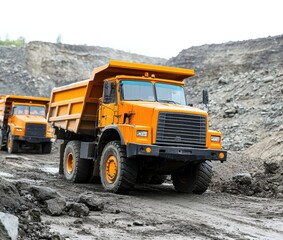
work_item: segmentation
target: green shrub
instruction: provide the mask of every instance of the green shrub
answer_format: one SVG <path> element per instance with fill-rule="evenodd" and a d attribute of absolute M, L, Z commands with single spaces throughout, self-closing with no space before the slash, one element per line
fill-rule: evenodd
<path fill-rule="evenodd" d="M 4 40 L 0 40 L 0 45 L 5 46 L 9 46 L 13 45 L 17 47 L 19 47 L 25 45 L 25 38 L 21 37 L 20 37 L 16 40 L 10 40 L 8 39 Z"/>

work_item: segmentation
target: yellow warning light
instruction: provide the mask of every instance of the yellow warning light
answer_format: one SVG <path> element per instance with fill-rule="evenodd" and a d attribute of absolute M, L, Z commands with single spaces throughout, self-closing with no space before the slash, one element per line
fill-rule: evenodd
<path fill-rule="evenodd" d="M 225 154 L 222 152 L 219 153 L 219 158 L 222 159 L 225 157 Z"/>
<path fill-rule="evenodd" d="M 151 148 L 149 147 L 146 148 L 146 153 L 150 153 L 151 152 Z"/>
<path fill-rule="evenodd" d="M 155 74 L 151 74 L 151 78 L 155 78 Z"/>

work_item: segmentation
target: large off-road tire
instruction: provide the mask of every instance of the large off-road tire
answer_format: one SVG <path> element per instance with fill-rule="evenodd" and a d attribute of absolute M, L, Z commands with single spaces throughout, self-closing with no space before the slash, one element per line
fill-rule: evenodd
<path fill-rule="evenodd" d="M 205 192 L 209 186 L 209 185 L 211 181 L 213 171 L 212 170 L 212 165 L 211 161 L 206 161 L 201 163 L 187 166 L 183 169 L 173 174 L 172 173 L 172 178 L 173 184 L 175 188 L 178 192 L 190 193 L 201 194 Z"/>
<path fill-rule="evenodd" d="M 101 182 L 105 190 L 109 192 L 116 193 L 124 193 L 129 191 L 133 189 L 135 185 L 137 176 L 137 164 L 135 160 L 131 158 L 127 160 L 125 147 L 121 145 L 119 141 L 110 141 L 104 148 L 102 152 L 100 166 L 100 174 Z"/>
<path fill-rule="evenodd" d="M 7 149 L 6 144 L 2 143 L 4 142 L 3 137 L 2 131 L 0 128 L 0 150 L 6 150 Z"/>
<path fill-rule="evenodd" d="M 50 142 L 45 142 L 43 143 L 42 144 L 42 152 L 43 154 L 47 154 L 51 153 L 52 145 L 52 143 Z"/>
<path fill-rule="evenodd" d="M 8 151 L 9 154 L 16 153 L 19 151 L 19 141 L 15 140 L 13 140 L 11 132 L 9 132 L 7 143 L 7 147 Z"/>
<path fill-rule="evenodd" d="M 63 170 L 65 178 L 70 181 L 76 183 L 83 183 L 88 181 L 89 173 L 89 169 L 90 161 L 86 159 L 81 159 L 80 156 L 80 141 L 71 141 L 66 145 L 64 153 Z"/>

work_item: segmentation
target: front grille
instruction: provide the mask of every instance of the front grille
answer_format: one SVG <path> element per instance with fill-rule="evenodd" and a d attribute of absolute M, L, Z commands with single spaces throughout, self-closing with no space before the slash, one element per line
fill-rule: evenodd
<path fill-rule="evenodd" d="M 46 133 L 46 125 L 44 124 L 39 124 L 27 123 L 26 125 L 25 134 L 26 136 L 31 137 L 45 137 Z"/>
<path fill-rule="evenodd" d="M 200 148 L 205 148 L 206 144 L 206 118 L 205 116 L 189 114 L 177 113 L 172 113 L 160 112 L 159 114 L 157 128 L 156 145 L 173 146 L 178 146 Z"/>

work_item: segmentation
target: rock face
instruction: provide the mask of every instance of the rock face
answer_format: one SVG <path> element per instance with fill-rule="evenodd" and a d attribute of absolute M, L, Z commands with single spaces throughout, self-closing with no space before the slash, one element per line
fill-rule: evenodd
<path fill-rule="evenodd" d="M 223 44 L 195 47 L 184 50 L 176 57 L 169 60 L 168 65 L 195 69 L 196 75 L 195 77 L 187 81 L 187 85 L 189 101 L 193 103 L 199 103 L 201 100 L 201 89 L 208 89 L 210 93 L 210 100 L 209 109 L 211 124 L 214 128 L 220 129 L 223 133 L 224 137 L 224 145 L 226 149 L 236 151 L 246 149 L 266 137 L 270 134 L 276 132 L 283 123 L 282 119 L 283 79 L 283 34 L 282 36 L 239 42 L 231 42 Z"/>
<path fill-rule="evenodd" d="M 94 47 L 82 45 L 77 45 L 57 44 L 41 42 L 32 42 L 20 48 L 12 47 L 6 47 L 0 46 L 0 84 L 1 94 L 29 95 L 49 97 L 53 87 L 64 85 L 89 78 L 93 69 L 94 68 L 108 63 L 109 59 L 157 64 L 164 64 L 167 59 L 149 57 L 108 48 Z"/>

